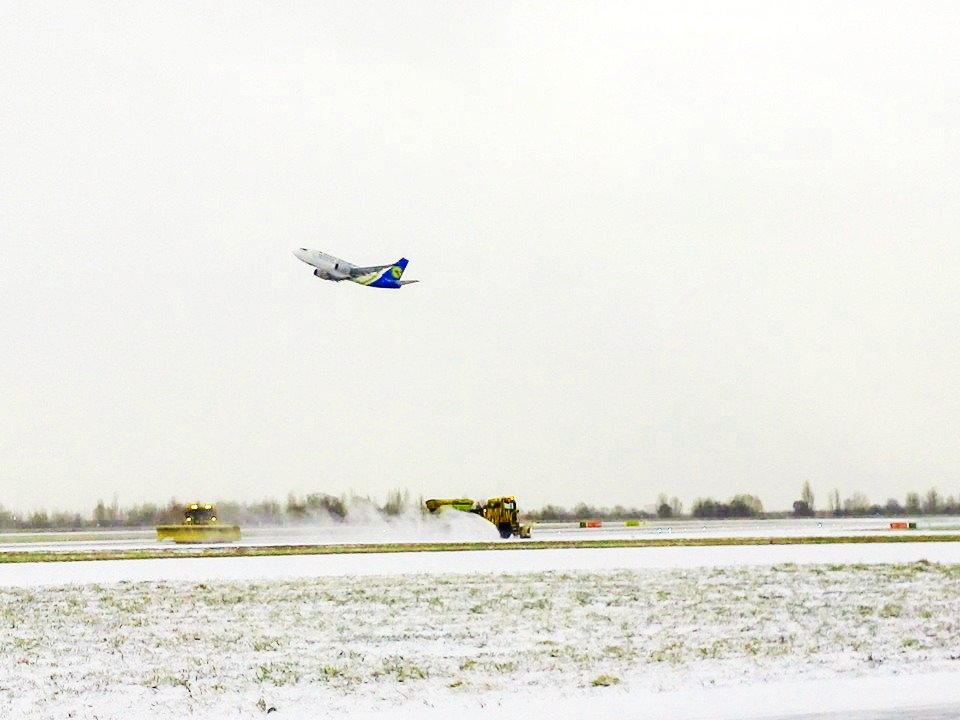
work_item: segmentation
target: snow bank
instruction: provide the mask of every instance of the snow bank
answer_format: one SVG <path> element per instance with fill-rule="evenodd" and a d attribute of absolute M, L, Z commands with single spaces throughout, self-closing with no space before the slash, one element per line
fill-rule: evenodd
<path fill-rule="evenodd" d="M 779 563 L 812 564 L 828 563 L 869 564 L 916 562 L 960 563 L 960 543 L 927 543 L 796 545 L 578 549 L 504 550 L 220 558 L 182 558 L 51 563 L 0 564 L 0 587 L 31 587 L 72 583 L 103 583 L 127 581 L 160 581 L 196 582 L 231 580 L 275 580 L 314 577 L 375 575 L 448 574 L 567 571 L 765 566 Z M 484 526 L 494 527 L 478 517 Z M 467 517 L 465 513 L 449 514 Z"/>

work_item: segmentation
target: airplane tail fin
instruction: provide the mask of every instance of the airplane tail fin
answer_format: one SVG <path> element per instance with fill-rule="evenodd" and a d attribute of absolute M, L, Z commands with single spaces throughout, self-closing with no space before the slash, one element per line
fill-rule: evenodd
<path fill-rule="evenodd" d="M 408 260 L 405 258 L 401 258 L 391 266 L 389 273 L 390 273 L 390 277 L 394 283 L 398 286 L 408 283 L 410 281 L 401 281 L 402 275 L 408 264 Z"/>
<path fill-rule="evenodd" d="M 398 288 L 405 284 L 416 281 L 401 281 L 401 277 L 408 263 L 407 258 L 402 258 L 394 264 L 381 271 L 374 281 L 369 284 L 375 287 L 390 288 Z"/>
<path fill-rule="evenodd" d="M 402 258 L 393 265 L 391 273 L 398 286 L 401 286 L 418 282 L 418 280 L 402 280 L 400 279 L 408 263 L 407 258 Z"/>

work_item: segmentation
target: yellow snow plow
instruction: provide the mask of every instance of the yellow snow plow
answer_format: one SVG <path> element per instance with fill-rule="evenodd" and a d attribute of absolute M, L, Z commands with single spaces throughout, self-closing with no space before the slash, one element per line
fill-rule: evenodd
<path fill-rule="evenodd" d="M 530 524 L 521 525 L 519 521 L 519 514 L 515 498 L 511 496 L 489 498 L 485 504 L 481 504 L 477 501 L 469 498 L 445 499 L 430 499 L 425 501 L 426 508 L 432 513 L 447 507 L 451 507 L 457 510 L 477 514 L 485 518 L 496 526 L 502 538 L 506 539 L 512 536 L 517 536 L 521 538 L 530 538 L 532 529 Z"/>
<path fill-rule="evenodd" d="M 173 525 L 160 525 L 156 527 L 157 541 L 171 540 L 176 543 L 211 543 L 236 541 L 240 539 L 240 530 L 239 525 L 221 524 L 218 519 L 215 507 L 210 504 L 193 503 L 185 507 L 183 523 Z"/>

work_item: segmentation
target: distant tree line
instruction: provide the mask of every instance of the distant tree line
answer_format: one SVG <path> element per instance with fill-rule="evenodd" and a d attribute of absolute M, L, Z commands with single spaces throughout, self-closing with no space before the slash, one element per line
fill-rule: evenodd
<path fill-rule="evenodd" d="M 938 515 L 960 515 L 960 503 L 954 495 L 944 497 L 934 487 L 922 495 L 915 492 L 907 493 L 903 504 L 891 497 L 882 504 L 873 503 L 860 491 L 842 499 L 837 489 L 828 494 L 826 509 L 817 509 L 809 482 L 804 482 L 798 500 L 793 502 L 791 511 L 765 512 L 760 498 L 749 494 L 738 494 L 724 502 L 709 497 L 697 498 L 685 516 L 680 499 L 661 494 L 653 505 L 646 508 L 615 506 L 596 506 L 581 502 L 569 509 L 551 503 L 539 509 L 520 508 L 526 520 L 546 522 L 569 522 L 587 519 L 596 519 L 613 521 L 635 519 L 694 519 L 816 517 L 884 517 Z M 320 492 L 299 495 L 289 494 L 285 503 L 272 499 L 249 502 L 220 501 L 215 504 L 223 521 L 249 526 L 273 526 L 328 521 L 343 521 L 352 515 L 389 517 L 423 510 L 423 498 L 412 499 L 407 490 L 395 490 L 388 493 L 384 503 L 356 495 L 335 496 Z M 174 498 L 162 505 L 147 503 L 122 508 L 115 498 L 109 504 L 99 499 L 89 516 L 74 512 L 38 510 L 20 514 L 0 506 L 0 530 L 58 530 L 104 528 L 138 528 L 180 522 L 186 503 Z"/>
<path fill-rule="evenodd" d="M 728 502 L 718 502 L 710 498 L 699 498 L 694 502 L 691 513 L 692 517 L 699 519 L 717 518 L 721 519 L 728 518 L 751 518 L 763 516 L 763 505 L 758 497 L 747 494 L 737 494 Z"/>
<path fill-rule="evenodd" d="M 954 495 L 943 497 L 936 488 L 932 488 L 923 495 L 915 492 L 907 493 L 903 505 L 895 498 L 888 498 L 883 504 L 871 503 L 863 493 L 856 492 L 841 501 L 838 490 L 832 491 L 828 497 L 828 506 L 824 513 L 814 513 L 819 516 L 824 515 L 838 517 L 881 516 L 892 516 L 907 515 L 912 516 L 935 515 L 960 515 L 960 503 Z"/>
<path fill-rule="evenodd" d="M 903 504 L 892 498 L 881 504 L 873 503 L 860 491 L 842 500 L 838 489 L 828 495 L 827 508 L 820 510 L 816 508 L 814 495 L 808 481 L 803 483 L 799 499 L 792 504 L 792 511 L 765 511 L 760 497 L 748 494 L 738 494 L 724 502 L 709 497 L 697 498 L 692 505 L 689 514 L 684 514 L 682 503 L 675 497 L 669 498 L 664 494 L 659 495 L 652 509 L 625 508 L 619 505 L 612 508 L 596 507 L 581 502 L 569 510 L 561 506 L 551 504 L 525 513 L 526 517 L 535 521 L 573 521 L 587 519 L 614 520 L 629 519 L 711 519 L 811 517 L 884 517 L 938 515 L 960 515 L 960 502 L 953 496 L 944 497 L 933 487 L 922 496 L 915 492 L 908 493 Z"/>
<path fill-rule="evenodd" d="M 551 522 L 571 522 L 583 519 L 623 520 L 634 519 L 653 518 L 653 514 L 637 508 L 629 508 L 619 505 L 612 507 L 598 507 L 581 502 L 569 510 L 561 506 L 549 504 L 538 510 L 530 510 L 520 507 L 521 512 L 525 518 L 532 521 Z"/>

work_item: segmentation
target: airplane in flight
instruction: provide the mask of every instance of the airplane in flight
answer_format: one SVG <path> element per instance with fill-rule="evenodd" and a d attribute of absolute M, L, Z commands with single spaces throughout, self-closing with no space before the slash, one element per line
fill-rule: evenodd
<path fill-rule="evenodd" d="M 388 265 L 361 267 L 319 251 L 305 248 L 300 248 L 292 252 L 296 257 L 315 268 L 314 275 L 322 279 L 339 282 L 345 280 L 373 287 L 398 289 L 404 285 L 417 282 L 417 280 L 400 280 L 409 261 L 404 257 L 392 264 Z"/>

